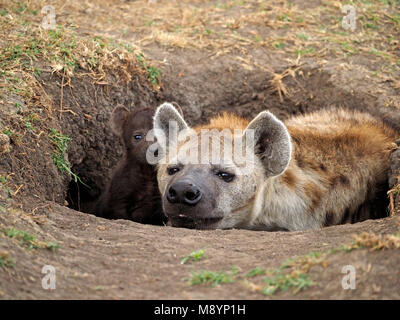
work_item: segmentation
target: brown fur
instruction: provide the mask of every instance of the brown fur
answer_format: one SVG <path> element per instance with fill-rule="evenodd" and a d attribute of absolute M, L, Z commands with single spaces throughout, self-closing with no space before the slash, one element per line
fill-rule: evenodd
<path fill-rule="evenodd" d="M 309 121 L 302 125 L 303 116 L 288 120 L 286 124 L 292 138 L 294 159 L 287 170 L 282 176 L 283 182 L 288 183 L 287 173 L 298 168 L 303 170 L 315 178 L 319 185 L 307 181 L 303 186 L 306 195 L 311 201 L 310 212 L 314 211 L 319 204 L 319 200 L 325 192 L 337 192 L 350 193 L 360 183 L 368 186 L 363 203 L 353 208 L 350 202 L 343 211 L 339 208 L 335 211 L 326 212 L 326 225 L 349 222 L 361 221 L 370 218 L 381 217 L 386 215 L 385 201 L 381 201 L 380 208 L 373 208 L 372 203 L 376 200 L 377 194 L 382 192 L 386 179 L 386 174 L 389 163 L 389 155 L 393 147 L 393 143 L 398 135 L 395 131 L 378 120 L 366 114 L 344 110 L 339 110 L 333 112 L 317 113 L 315 122 Z M 328 206 L 335 207 L 333 202 Z M 302 186 L 297 183 L 297 188 Z"/>
<path fill-rule="evenodd" d="M 161 225 L 165 223 L 166 219 L 162 213 L 160 196 L 157 185 L 156 174 L 155 167 L 147 163 L 145 155 L 149 144 L 145 140 L 145 136 L 152 127 L 152 117 L 155 111 L 149 108 L 145 108 L 130 112 L 123 107 L 117 107 L 112 114 L 111 126 L 114 132 L 122 138 L 125 148 L 125 153 L 117 167 L 106 189 L 101 196 L 97 204 L 96 211 L 96 215 L 106 218 L 117 219 L 129 219 L 137 222 Z M 140 141 L 136 141 L 133 137 L 138 134 L 144 135 Z"/>
<path fill-rule="evenodd" d="M 235 115 L 231 113 L 224 112 L 222 115 L 219 115 L 211 119 L 209 123 L 205 125 L 199 126 L 195 128 L 196 131 L 200 131 L 202 129 L 209 129 L 207 130 L 215 129 L 220 130 L 218 131 L 225 129 L 230 129 L 233 133 L 233 130 L 237 129 L 244 130 L 247 126 L 249 122 L 249 121 L 245 119 Z"/>
<path fill-rule="evenodd" d="M 158 165 L 158 181 L 164 207 L 168 216 L 174 217 L 177 226 L 188 226 L 187 221 L 193 221 L 192 226 L 208 228 L 247 228 L 260 230 L 301 230 L 357 221 L 386 216 L 387 173 L 389 168 L 389 157 L 399 134 L 379 120 L 365 113 L 341 109 L 331 110 L 324 110 L 301 116 L 292 117 L 283 123 L 269 112 L 262 112 L 250 122 L 234 115 L 225 113 L 210 120 L 209 124 L 195 127 L 195 134 L 199 137 L 203 129 L 211 130 L 204 136 L 207 140 L 218 136 L 222 142 L 221 130 L 233 133 L 237 130 L 254 133 L 254 140 L 245 150 L 255 153 L 245 158 L 250 171 L 243 172 L 244 165 L 225 159 L 221 149 L 212 154 L 223 164 L 218 166 L 207 160 L 201 163 L 192 163 L 185 161 L 186 154 L 182 156 L 176 174 L 168 174 L 168 168 L 176 166 L 172 161 Z M 170 187 L 182 181 L 191 188 L 195 186 L 201 197 L 197 197 L 195 205 L 176 204 L 168 198 Z M 171 119 L 177 121 L 181 130 L 190 129 L 172 105 L 165 103 L 158 108 L 155 117 L 155 127 L 164 130 Z M 235 177 L 224 183 L 219 177 L 221 170 L 226 175 Z M 192 140 L 201 143 L 201 138 Z"/>
<path fill-rule="evenodd" d="M 293 190 L 296 188 L 298 179 L 297 178 L 293 170 L 289 168 L 282 174 L 282 180 L 287 186 Z"/>
<path fill-rule="evenodd" d="M 348 222 L 352 223 L 370 218 L 386 216 L 386 201 L 376 200 L 377 194 L 381 193 L 385 183 L 389 156 L 393 146 L 394 141 L 398 135 L 395 131 L 378 120 L 366 114 L 344 110 L 323 113 L 317 113 L 317 119 L 306 126 L 301 126 L 302 116 L 297 117 L 295 121 L 289 119 L 286 124 L 293 143 L 293 158 L 288 169 L 280 177 L 281 181 L 294 191 L 301 187 L 309 202 L 308 213 L 312 214 L 320 204 L 325 192 L 334 192 L 339 189 L 345 192 L 352 192 L 351 190 L 358 182 L 367 183 L 371 188 L 365 196 L 364 203 L 352 209 L 350 202 L 344 211 L 339 210 L 326 212 L 325 226 Z M 210 120 L 209 124 L 197 127 L 196 131 L 203 129 L 215 129 L 219 130 L 228 129 L 245 129 L 249 121 L 232 114 L 225 113 Z M 300 184 L 296 173 L 299 168 L 315 176 L 316 183 L 308 181 Z M 366 176 L 355 167 L 355 161 L 359 161 L 365 166 L 369 166 L 375 170 L 374 176 Z M 373 206 L 374 202 L 380 203 Z"/>

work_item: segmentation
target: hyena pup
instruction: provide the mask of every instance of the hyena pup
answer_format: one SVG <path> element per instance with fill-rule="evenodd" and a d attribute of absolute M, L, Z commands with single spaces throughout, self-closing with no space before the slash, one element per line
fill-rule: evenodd
<path fill-rule="evenodd" d="M 156 172 L 155 166 L 149 164 L 146 160 L 146 151 L 149 150 L 150 144 L 145 138 L 148 132 L 153 126 L 153 121 L 154 109 L 150 108 L 143 108 L 129 112 L 125 107 L 120 106 L 115 108 L 111 116 L 110 124 L 114 133 L 122 139 L 124 147 L 124 155 L 114 172 L 111 179 L 97 204 L 95 211 L 96 215 L 106 218 L 117 219 L 127 219 L 142 223 L 161 225 L 165 223 L 166 219 L 162 212 L 160 195 L 157 187 Z M 157 154 L 158 149 L 154 148 L 153 153 Z"/>
<path fill-rule="evenodd" d="M 291 118 L 283 122 L 267 111 L 263 111 L 250 122 L 231 114 L 214 117 L 207 125 L 191 129 L 170 103 L 164 103 L 156 111 L 154 118 L 154 133 L 163 150 L 159 160 L 157 177 L 164 212 L 173 226 L 204 229 L 227 228 L 243 228 L 259 230 L 294 230 L 315 229 L 327 226 L 386 216 L 387 172 L 389 168 L 389 158 L 398 134 L 379 120 L 368 114 L 344 109 L 324 110 Z M 245 162 L 238 162 L 236 157 L 226 157 L 226 140 L 219 132 L 227 130 L 233 132 L 238 130 L 242 132 L 240 149 L 245 149 Z M 209 157 L 199 157 L 199 161 L 194 161 L 187 151 L 208 150 Z M 203 148 L 204 143 L 209 139 L 219 141 L 219 148 Z M 177 135 L 183 130 L 190 133 L 184 139 Z M 237 141 L 237 135 L 228 144 Z M 248 132 L 252 138 L 248 141 Z"/>

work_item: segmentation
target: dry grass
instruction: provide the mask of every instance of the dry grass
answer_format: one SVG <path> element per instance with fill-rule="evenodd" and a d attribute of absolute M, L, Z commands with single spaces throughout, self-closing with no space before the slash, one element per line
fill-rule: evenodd
<path fill-rule="evenodd" d="M 70 77 L 91 76 L 95 84 L 107 84 L 106 76 L 108 72 L 112 71 L 124 82 L 128 83 L 131 79 L 132 66 L 136 66 L 138 70 L 144 65 L 138 61 L 138 57 L 143 55 L 137 46 L 112 39 L 88 33 L 84 34 L 78 32 L 77 24 L 69 23 L 59 23 L 63 19 L 57 20 L 57 26 L 55 30 L 44 30 L 41 26 L 41 19 L 40 10 L 44 5 L 53 4 L 58 8 L 54 1 L 36 1 L 16 2 L 2 0 L 0 7 L 0 28 L 1 32 L 0 43 L 0 66 L 1 70 L 0 89 L 4 92 L 14 92 L 21 95 L 29 100 L 40 95 L 46 96 L 37 80 L 39 75 L 43 72 L 55 73 L 64 78 L 64 82 L 68 86 Z M 62 12 L 66 2 L 57 1 L 60 7 L 57 13 L 63 16 Z M 50 101 L 42 101 L 44 105 L 48 105 Z"/>
<path fill-rule="evenodd" d="M 154 2 L 143 0 L 129 2 L 96 0 L 90 2 L 72 1 L 60 3 L 54 2 L 61 21 L 81 25 L 95 33 L 124 38 L 141 45 L 157 43 L 167 47 L 194 48 L 211 51 L 222 54 L 239 50 L 242 54 L 254 47 L 266 47 L 287 54 L 292 57 L 304 56 L 331 57 L 347 57 L 361 53 L 367 54 L 370 58 L 386 62 L 382 72 L 398 71 L 400 66 L 399 54 L 400 13 L 398 0 L 388 1 L 346 1 L 357 9 L 357 28 L 355 32 L 348 32 L 341 27 L 341 19 L 344 15 L 341 11 L 342 5 L 341 1 L 324 1 L 317 7 L 301 8 L 286 1 L 279 0 L 265 1 L 258 0 L 240 1 L 214 1 L 184 0 L 180 1 L 160 0 Z M 88 22 L 88 13 L 92 18 Z"/>
<path fill-rule="evenodd" d="M 253 57 L 255 50 L 266 49 L 285 59 L 295 60 L 299 63 L 307 57 L 317 58 L 321 63 L 334 59 L 358 63 L 369 69 L 372 76 L 380 81 L 390 82 L 395 91 L 400 77 L 400 0 L 355 0 L 345 2 L 355 7 L 357 16 L 357 27 L 355 32 L 347 31 L 342 28 L 341 21 L 344 15 L 341 11 L 343 3 L 339 1 L 325 0 L 319 5 L 310 7 L 306 0 L 301 6 L 282 0 L 225 0 L 221 1 L 199 0 L 159 0 L 155 1 L 141 0 L 134 1 L 104 0 L 84 1 L 72 0 L 67 2 L 49 1 L 56 8 L 58 24 L 77 26 L 79 31 L 102 35 L 107 38 L 122 39 L 135 46 L 151 48 L 154 44 L 166 49 L 183 48 L 209 52 L 208 59 L 214 59 L 219 56 L 229 54 L 234 59 L 239 60 L 246 69 L 260 69 L 272 74 L 271 90 L 278 93 L 282 102 L 284 96 L 291 96 L 282 80 L 289 75 L 286 70 L 271 70 L 268 66 L 258 64 Z M 395 98 L 391 105 L 400 108 L 399 102 Z M 358 62 L 357 55 L 365 57 L 365 61 Z M 39 6 L 45 1 L 33 1 Z M 293 67 L 289 74 L 294 77 Z M 165 62 L 157 61 L 160 65 Z"/>
<path fill-rule="evenodd" d="M 251 49 L 263 47 L 274 50 L 292 59 L 313 56 L 323 59 L 335 57 L 346 58 L 362 53 L 369 57 L 372 69 L 375 61 L 380 62 L 377 77 L 382 73 L 391 74 L 400 71 L 399 44 L 400 26 L 400 8 L 398 0 L 388 1 L 347 1 L 357 9 L 357 28 L 355 32 L 347 32 L 341 26 L 341 1 L 323 1 L 319 7 L 301 8 L 286 1 L 279 0 L 265 1 L 258 0 L 240 1 L 204 1 L 196 0 L 172 1 L 166 0 L 150 1 L 146 0 L 130 1 L 105 0 L 83 1 L 51 1 L 31 0 L 23 3 L 1 0 L 1 27 L 3 35 L 0 45 L 3 49 L 11 43 L 16 44 L 21 43 L 21 37 L 27 38 L 40 39 L 39 44 L 24 42 L 21 51 L 29 50 L 29 45 L 47 45 L 49 50 L 40 51 L 43 57 L 49 61 L 52 72 L 65 71 L 68 78 L 76 65 L 88 70 L 98 84 L 105 82 L 105 68 L 116 64 L 118 59 L 129 59 L 129 51 L 140 52 L 139 47 L 157 43 L 166 47 L 193 48 L 212 52 L 210 59 L 220 55 L 237 52 L 239 57 L 249 57 L 243 64 L 254 67 L 269 68 L 264 66 L 260 66 L 251 59 Z M 42 18 L 40 10 L 45 5 L 51 5 L 55 7 L 57 23 L 61 26 L 58 30 L 59 35 L 46 32 L 38 27 Z M 273 74 L 271 84 L 281 97 L 289 93 L 281 80 L 289 74 Z M 29 92 L 36 69 L 14 71 L 22 73 L 26 86 L 22 90 Z M 125 48 L 111 40 L 123 38 L 129 43 Z M 129 73 L 122 68 L 121 72 L 129 81 Z M 27 57 L 25 53 L 23 59 L 37 60 L 36 56 Z M 82 37 L 82 35 L 103 35 L 103 37 Z M 16 59 L 12 68 L 20 64 L 21 60 Z M 77 32 L 81 35 L 78 37 L 73 36 Z M 51 36 L 60 38 L 51 40 Z M 393 86 L 397 83 L 394 79 Z"/>
<path fill-rule="evenodd" d="M 344 247 L 345 251 L 350 251 L 354 249 L 360 249 L 364 248 L 368 249 L 372 251 L 387 249 L 396 249 L 400 248 L 400 232 L 396 234 L 382 235 L 377 235 L 373 233 L 364 232 L 360 234 L 352 236 L 354 239 L 352 243 Z"/>
<path fill-rule="evenodd" d="M 395 203 L 395 197 L 400 197 L 400 176 L 398 177 L 397 178 L 398 184 L 394 186 L 391 190 L 388 191 L 389 201 L 390 201 L 389 204 L 390 215 L 393 216 L 396 214 L 400 214 L 400 207 L 398 208 L 396 208 Z"/>
<path fill-rule="evenodd" d="M 273 72 L 272 74 L 272 78 L 269 82 L 272 89 L 271 91 L 273 92 L 277 92 L 279 95 L 281 103 L 282 101 L 283 103 L 283 97 L 285 96 L 289 96 L 290 94 L 288 90 L 288 89 L 283 82 L 283 79 L 288 76 L 290 76 L 294 78 L 296 77 L 296 72 L 299 68 L 300 67 L 296 67 L 295 69 L 290 68 L 285 70 L 283 73 L 279 74 Z"/>
<path fill-rule="evenodd" d="M 252 59 L 251 50 L 255 48 L 266 48 L 274 50 L 278 53 L 298 61 L 306 56 L 317 57 L 322 60 L 335 57 L 346 59 L 361 53 L 367 55 L 372 69 L 376 60 L 379 70 L 373 70 L 378 77 L 382 74 L 392 74 L 398 76 L 400 71 L 399 44 L 400 26 L 400 8 L 398 0 L 388 1 L 347 1 L 357 9 L 357 28 L 355 32 L 347 32 L 341 26 L 341 1 L 323 1 L 319 6 L 308 8 L 301 8 L 286 1 L 279 0 L 265 1 L 258 0 L 212 1 L 189 0 L 175 1 L 166 0 L 150 1 L 146 0 L 130 1 L 107 0 L 81 1 L 54 1 L 34 0 L 13 4 L 9 1 L 1 0 L 1 27 L 5 36 L 0 44 L 3 49 L 10 43 L 19 44 L 22 37 L 40 39 L 39 48 L 42 44 L 50 46 L 41 52 L 44 58 L 50 62 L 51 72 L 66 72 L 65 84 L 76 66 L 87 69 L 97 83 L 105 83 L 105 68 L 117 65 L 121 67 L 121 74 L 129 81 L 129 73 L 120 60 L 129 59 L 132 52 L 140 52 L 139 47 L 156 43 L 165 47 L 188 48 L 211 51 L 210 59 L 229 53 L 238 53 L 238 59 L 243 61 L 243 65 L 248 68 L 254 67 L 265 69 L 272 73 L 271 87 L 282 97 L 289 94 L 281 79 L 289 75 L 294 76 L 293 70 L 276 73 L 265 66 L 260 66 Z M 46 32 L 38 27 L 42 18 L 40 9 L 45 5 L 53 5 L 57 14 L 56 20 L 59 25 L 59 39 L 50 39 L 58 35 Z M 14 71 L 21 73 L 26 84 L 23 90 L 32 95 L 31 89 L 36 69 Z M 124 47 L 112 40 L 123 38 L 129 43 Z M 25 41 L 21 48 L 24 52 L 32 43 Z M 35 61 L 38 57 L 27 57 L 25 53 L 23 57 Z M 22 62 L 16 58 L 13 68 Z M 394 78 L 393 87 L 397 83 Z"/>

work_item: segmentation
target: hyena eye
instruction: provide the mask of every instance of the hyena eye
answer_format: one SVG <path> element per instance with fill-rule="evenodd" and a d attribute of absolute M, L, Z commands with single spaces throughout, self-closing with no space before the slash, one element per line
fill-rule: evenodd
<path fill-rule="evenodd" d="M 172 168 L 168 168 L 167 171 L 169 175 L 173 175 L 179 171 L 181 170 L 177 167 L 170 167 Z"/>
<path fill-rule="evenodd" d="M 226 182 L 230 182 L 234 179 L 235 175 L 227 172 L 218 171 L 220 172 L 217 172 L 217 174 L 220 178 Z"/>
<path fill-rule="evenodd" d="M 140 134 L 136 134 L 133 136 L 134 140 L 137 140 L 138 141 L 142 139 L 144 137 Z"/>

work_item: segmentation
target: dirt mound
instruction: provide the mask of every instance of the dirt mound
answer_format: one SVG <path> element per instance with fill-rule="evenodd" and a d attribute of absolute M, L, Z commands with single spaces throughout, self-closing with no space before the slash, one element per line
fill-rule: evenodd
<path fill-rule="evenodd" d="M 175 101 L 179 103 L 188 122 L 192 125 L 207 122 L 211 116 L 226 111 L 233 112 L 246 118 L 251 119 L 263 110 L 270 110 L 283 119 L 295 114 L 310 112 L 323 108 L 345 107 L 356 110 L 367 111 L 383 119 L 400 132 L 400 113 L 395 110 L 381 108 L 372 97 L 363 92 L 350 92 L 335 82 L 335 76 L 330 69 L 315 65 L 308 61 L 304 62 L 301 67 L 281 64 L 277 59 L 276 75 L 288 73 L 280 85 L 291 93 L 282 101 L 274 86 L 274 75 L 255 70 L 246 70 L 240 63 L 230 62 L 226 65 L 226 57 L 217 59 L 205 66 L 194 67 L 191 60 L 196 54 L 192 52 L 186 57 L 189 61 L 182 61 L 184 55 L 170 56 L 170 60 L 173 65 L 179 65 L 182 73 L 186 74 L 184 83 L 170 69 L 163 69 L 163 87 L 161 92 L 156 92 L 140 83 L 140 78 L 126 86 L 110 79 L 111 87 L 93 84 L 91 78 L 75 79 L 71 80 L 71 87 L 63 93 L 64 108 L 71 111 L 63 115 L 61 123 L 64 132 L 74 137 L 70 144 L 68 155 L 72 170 L 90 189 L 72 180 L 68 186 L 67 202 L 70 207 L 85 212 L 90 212 L 93 203 L 98 197 L 121 154 L 121 144 L 117 137 L 111 132 L 108 121 L 112 109 L 118 104 L 132 106 L 157 106 L 162 101 Z M 42 79 L 47 83 L 46 92 L 52 96 L 56 105 L 60 103 L 60 91 L 53 78 Z M 399 175 L 398 162 L 399 150 L 393 153 L 392 170 L 389 179 L 391 188 L 395 186 Z M 297 79 L 291 76 L 287 70 L 300 72 L 306 76 Z M 152 48 L 152 53 L 156 55 L 157 48 Z M 201 59 L 202 54 L 197 52 L 197 59 Z M 399 201 L 395 198 L 396 207 Z"/>
<path fill-rule="evenodd" d="M 400 298 L 399 285 L 399 273 L 400 251 L 391 249 L 372 251 L 361 247 L 350 252 L 338 244 L 351 243 L 352 235 L 367 231 L 382 235 L 392 234 L 399 229 L 395 218 L 365 222 L 357 224 L 325 228 L 317 231 L 297 232 L 256 232 L 241 230 L 231 230 L 201 231 L 144 225 L 126 221 L 109 221 L 63 207 L 52 203 L 48 203 L 49 212 L 48 217 L 41 216 L 40 225 L 20 211 L 9 211 L 0 217 L 0 224 L 7 224 L 11 219 L 16 222 L 13 226 L 19 230 L 25 230 L 45 242 L 57 241 L 60 248 L 54 251 L 42 248 L 27 250 L 23 241 L 8 237 L 1 237 L 0 252 L 7 252 L 15 267 L 6 267 L 0 274 L 1 286 L 0 293 L 3 298 L 35 299 L 39 298 L 60 299 L 100 298 L 115 299 L 254 299 L 277 298 L 349 299 L 366 298 Z M 295 256 L 309 255 L 312 252 L 312 257 L 302 263 L 302 268 L 310 268 L 306 277 L 313 284 L 297 294 L 293 293 L 297 285 L 287 291 L 278 290 L 272 295 L 263 294 L 262 290 L 266 285 L 260 270 L 278 271 L 284 261 Z M 42 268 L 46 265 L 52 265 L 56 271 L 56 290 L 42 290 Z M 353 265 L 356 271 L 356 288 L 352 290 L 342 290 L 343 277 L 342 268 L 347 265 Z M 180 264 L 183 258 L 201 249 L 205 252 L 200 260 L 189 259 L 185 264 Z M 329 255 L 319 257 L 315 252 L 327 252 L 334 248 Z M 218 286 L 212 286 L 213 282 L 222 279 L 231 281 L 222 281 Z M 200 285 L 189 285 L 194 279 L 199 279 Z M 208 270 L 209 276 L 198 276 Z M 315 262 L 313 257 L 318 257 L 319 261 Z M 217 276 L 212 272 L 221 272 Z M 251 271 L 255 276 L 248 276 Z M 293 280 L 298 278 L 293 274 Z"/>

